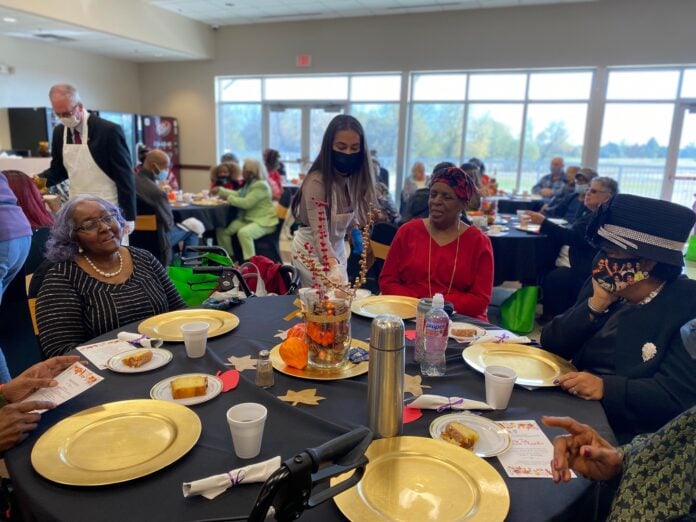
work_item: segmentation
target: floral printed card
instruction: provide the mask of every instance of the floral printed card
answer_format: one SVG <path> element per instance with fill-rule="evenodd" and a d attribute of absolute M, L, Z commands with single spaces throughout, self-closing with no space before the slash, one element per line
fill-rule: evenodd
<path fill-rule="evenodd" d="M 540 428 L 535 420 L 522 420 L 520 421 L 498 421 L 498 423 L 507 429 L 511 435 L 512 441 L 510 449 L 498 457 L 508 476 L 512 478 L 552 478 L 550 463 L 553 457 L 553 444 Z M 572 477 L 576 477 L 573 472 Z"/>
<path fill-rule="evenodd" d="M 24 399 L 24 401 L 33 401 L 37 400 L 53 402 L 57 406 L 80 394 L 93 386 L 103 380 L 101 376 L 88 369 L 80 363 L 76 362 L 54 378 L 59 385 L 53 387 L 41 388 Z M 46 410 L 36 410 L 40 413 Z"/>

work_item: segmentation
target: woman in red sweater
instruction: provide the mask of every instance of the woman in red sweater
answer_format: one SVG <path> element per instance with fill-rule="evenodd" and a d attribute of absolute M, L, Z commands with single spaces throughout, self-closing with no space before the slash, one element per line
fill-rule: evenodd
<path fill-rule="evenodd" d="M 489 238 L 479 230 L 462 222 L 461 216 L 476 189 L 475 179 L 457 167 L 447 167 L 435 172 L 430 183 L 429 218 L 411 220 L 400 228 L 393 241 L 379 279 L 381 294 L 410 296 L 419 298 L 431 297 L 436 293 L 441 293 L 454 304 L 456 312 L 478 319 L 486 320 L 493 284 L 493 253 Z"/>

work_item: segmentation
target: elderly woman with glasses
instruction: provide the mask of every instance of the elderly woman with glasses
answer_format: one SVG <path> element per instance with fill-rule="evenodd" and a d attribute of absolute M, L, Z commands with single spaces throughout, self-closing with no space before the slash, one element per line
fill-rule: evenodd
<path fill-rule="evenodd" d="M 424 219 L 414 219 L 400 227 L 392 243 L 379 279 L 380 290 L 384 294 L 409 296 L 418 298 L 431 297 L 436 293 L 442 293 L 446 300 L 453 302 L 456 312 L 485 321 L 492 291 L 493 275 L 493 253 L 489 238 L 478 229 L 466 224 L 461 217 L 477 188 L 475 179 L 459 168 L 453 166 L 437 169 L 431 178 L 428 204 L 429 216 Z"/>
<path fill-rule="evenodd" d="M 62 354 L 92 338 L 130 323 L 186 306 L 169 279 L 165 270 L 149 252 L 132 247 L 121 246 L 121 239 L 125 222 L 118 208 L 105 200 L 90 195 L 73 199 L 66 203 L 56 217 L 46 249 L 46 259 L 54 264 L 46 273 L 40 289 L 37 304 L 37 319 L 42 350 L 47 357 Z"/>

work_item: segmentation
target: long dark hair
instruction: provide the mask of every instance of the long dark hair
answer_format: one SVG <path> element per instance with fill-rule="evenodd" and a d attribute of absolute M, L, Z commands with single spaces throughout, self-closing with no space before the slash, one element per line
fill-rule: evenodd
<path fill-rule="evenodd" d="M 361 151 L 363 158 L 362 164 L 358 172 L 350 176 L 349 183 L 351 200 L 358 223 L 362 225 L 366 223 L 371 205 L 376 207 L 375 185 L 374 176 L 370 162 L 370 156 L 363 128 L 357 119 L 349 115 L 342 114 L 334 117 L 327 127 L 323 137 L 320 152 L 310 168 L 309 173 L 317 172 L 321 174 L 325 192 L 324 198 L 327 204 L 327 220 L 330 220 L 332 199 L 334 171 L 332 164 L 332 155 L 334 138 L 337 132 L 345 130 L 351 130 L 359 134 Z M 299 208 L 303 193 L 303 186 L 301 186 L 292 203 L 292 212 L 295 217 L 299 218 Z"/>

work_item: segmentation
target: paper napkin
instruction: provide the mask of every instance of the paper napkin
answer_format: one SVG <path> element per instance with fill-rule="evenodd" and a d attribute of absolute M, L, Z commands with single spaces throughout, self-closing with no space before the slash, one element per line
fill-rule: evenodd
<path fill-rule="evenodd" d="M 208 499 L 213 499 L 231 487 L 241 484 L 264 482 L 273 472 L 279 468 L 281 464 L 281 459 L 279 455 L 268 460 L 240 468 L 235 469 L 223 474 L 215 475 L 187 483 L 183 483 L 182 488 L 184 497 L 188 497 L 196 495 L 201 495 Z"/>
<path fill-rule="evenodd" d="M 501 343 L 528 344 L 532 342 L 532 340 L 525 336 L 519 336 L 507 330 L 488 330 L 486 334 L 470 344 L 488 343 L 492 342 Z"/>
<path fill-rule="evenodd" d="M 119 332 L 117 335 L 117 339 L 127 342 L 136 346 L 140 346 L 144 348 L 158 348 L 162 346 L 163 340 L 159 338 L 150 338 L 144 335 L 136 333 L 124 332 Z"/>
<path fill-rule="evenodd" d="M 410 408 L 429 409 L 439 410 L 439 412 L 447 410 L 470 410 L 474 409 L 485 410 L 493 410 L 491 406 L 484 402 L 456 397 L 449 397 L 428 394 L 424 394 L 417 397 L 406 405 Z"/>

